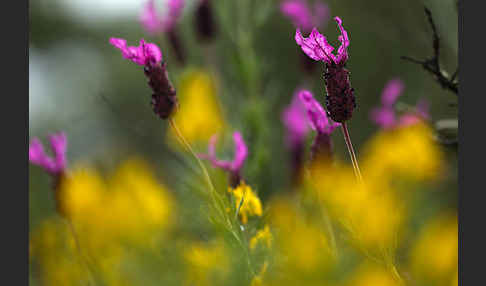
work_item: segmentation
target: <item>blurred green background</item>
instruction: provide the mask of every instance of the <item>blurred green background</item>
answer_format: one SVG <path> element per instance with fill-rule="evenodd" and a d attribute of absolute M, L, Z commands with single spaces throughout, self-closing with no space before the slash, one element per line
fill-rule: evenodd
<path fill-rule="evenodd" d="M 137 20 L 145 1 L 128 0 L 31 0 L 30 5 L 29 69 L 29 135 L 44 138 L 47 133 L 64 130 L 69 138 L 68 159 L 71 166 L 76 162 L 88 162 L 109 170 L 122 159 L 134 154 L 141 155 L 155 166 L 161 179 L 175 190 L 184 191 L 184 173 L 198 172 L 192 159 L 167 147 L 165 135 L 167 124 L 154 116 L 149 105 L 151 93 L 141 68 L 125 60 L 108 42 L 109 37 L 125 37 L 130 45 L 136 44 L 141 37 L 160 45 L 172 79 L 177 89 L 179 76 L 188 68 L 203 68 L 217 74 L 218 94 L 226 118 L 232 128 L 242 131 L 250 152 L 244 172 L 248 182 L 257 190 L 263 200 L 276 193 L 284 192 L 289 181 L 286 149 L 283 143 L 285 131 L 281 122 L 281 112 L 290 101 L 295 90 L 300 87 L 309 88 L 320 101 L 324 102 L 323 70 L 320 63 L 309 78 L 303 73 L 300 64 L 300 50 L 294 40 L 295 29 L 287 18 L 283 17 L 278 8 L 279 1 L 253 1 L 253 6 L 245 6 L 244 1 L 212 1 L 217 25 L 217 38 L 207 46 L 197 40 L 194 27 L 194 1 L 187 1 L 178 29 L 188 55 L 186 66 L 181 66 L 175 61 L 173 52 L 164 35 L 154 37 L 146 34 Z M 369 119 L 369 112 L 378 102 L 383 87 L 388 80 L 399 76 L 407 86 L 400 101 L 413 105 L 422 97 L 430 101 L 432 122 L 449 118 L 457 118 L 457 96 L 443 89 L 421 67 L 399 59 L 404 55 L 422 59 L 432 55 L 432 35 L 423 10 L 424 4 L 431 9 L 441 37 L 441 64 L 452 74 L 457 66 L 457 13 L 455 0 L 419 1 L 356 1 L 330 0 L 325 2 L 329 5 L 331 16 L 340 16 L 350 37 L 348 68 L 351 72 L 351 82 L 356 91 L 358 107 L 349 125 L 352 137 L 359 154 L 360 146 L 378 129 Z M 49 177 L 38 168 L 30 166 L 30 228 L 34 227 L 45 217 L 53 213 L 54 209 Z M 453 147 L 444 147 L 449 162 L 445 179 L 432 194 L 429 209 L 446 205 L 455 208 L 457 203 L 457 150 Z M 341 132 L 334 132 L 334 143 L 337 158 L 348 160 Z M 337 45 L 338 28 L 332 19 L 322 31 L 333 45 Z M 196 150 L 205 151 L 206 145 L 200 145 Z M 232 150 L 230 141 L 226 140 L 227 149 Z"/>

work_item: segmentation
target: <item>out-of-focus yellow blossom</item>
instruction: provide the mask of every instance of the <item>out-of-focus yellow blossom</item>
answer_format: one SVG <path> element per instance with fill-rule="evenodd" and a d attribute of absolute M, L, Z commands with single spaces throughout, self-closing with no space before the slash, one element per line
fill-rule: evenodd
<path fill-rule="evenodd" d="M 250 243 L 250 249 L 254 250 L 256 246 L 260 243 L 264 244 L 267 248 L 271 248 L 273 238 L 268 225 L 265 225 L 265 227 L 257 232 L 254 237 L 251 238 Z"/>
<path fill-rule="evenodd" d="M 182 134 L 190 143 L 202 143 L 206 144 L 212 135 L 222 132 L 226 124 L 225 123 L 218 98 L 215 80 L 213 76 L 206 71 L 199 70 L 195 70 L 187 73 L 182 77 L 178 88 L 179 108 L 175 114 L 174 119 Z M 176 139 L 172 129 L 170 129 L 169 134 L 171 141 L 179 143 Z"/>
<path fill-rule="evenodd" d="M 108 180 L 103 180 L 95 171 L 85 168 L 76 168 L 61 184 L 61 200 L 63 207 L 76 226 L 80 228 L 80 232 L 87 233 L 86 238 L 90 241 L 84 241 L 92 247 L 104 247 L 103 242 L 121 239 L 128 239 L 132 241 L 146 242 L 151 237 L 148 233 L 165 229 L 170 223 L 174 205 L 172 197 L 164 186 L 158 183 L 149 167 L 141 159 L 130 159 L 120 165 L 113 175 Z"/>
<path fill-rule="evenodd" d="M 262 205 L 260 200 L 256 194 L 253 191 L 250 186 L 242 182 L 235 189 L 229 188 L 229 192 L 233 193 L 235 200 L 235 207 L 238 208 L 239 206 L 239 214 L 241 218 L 242 223 L 245 224 L 248 222 L 248 216 L 262 216 Z M 243 198 L 243 200 L 240 207 L 240 203 Z"/>
<path fill-rule="evenodd" d="M 291 203 L 283 200 L 278 200 L 271 203 L 270 208 L 270 222 L 276 232 L 275 238 L 275 247 L 277 252 L 281 257 L 278 261 L 284 275 L 289 275 L 293 272 L 308 273 L 327 267 L 333 260 L 333 255 L 329 246 L 327 238 L 323 231 L 324 227 L 318 225 L 314 222 L 303 217 L 295 208 Z"/>
<path fill-rule="evenodd" d="M 39 278 L 43 285 L 84 285 L 89 282 L 89 275 L 85 266 L 80 258 L 76 248 L 75 241 L 66 222 L 55 219 L 45 220 L 38 228 L 36 228 L 30 236 L 31 253 L 32 259 L 38 262 L 39 270 Z"/>
<path fill-rule="evenodd" d="M 312 181 L 311 195 L 315 194 L 334 220 L 340 222 L 351 234 L 354 242 L 368 250 L 376 250 L 387 254 L 394 249 L 398 233 L 401 231 L 406 216 L 406 207 L 390 189 L 385 180 L 373 180 L 365 177 L 363 184 L 358 183 L 350 167 L 338 163 L 334 165 L 314 165 L 311 171 Z"/>
<path fill-rule="evenodd" d="M 433 131 L 425 124 L 419 123 L 410 126 L 388 130 L 381 131 L 368 142 L 364 149 L 364 154 L 361 166 L 363 171 L 363 177 L 369 180 L 382 179 L 388 179 L 395 175 L 418 180 L 422 180 L 438 178 L 442 170 L 443 157 L 439 146 L 433 140 Z"/>
<path fill-rule="evenodd" d="M 187 285 L 213 285 L 212 281 L 224 278 L 228 274 L 229 268 L 229 259 L 223 241 L 215 241 L 210 243 L 193 243 L 184 253 L 184 257 L 187 263 L 188 270 L 187 281 Z"/>
<path fill-rule="evenodd" d="M 426 224 L 420 234 L 418 239 L 410 253 L 410 268 L 415 279 L 426 281 L 430 284 L 444 285 L 450 283 L 449 281 L 453 280 L 458 270 L 458 233 L 457 216 L 454 214 L 446 214 L 434 219 Z"/>
<path fill-rule="evenodd" d="M 266 272 L 268 267 L 268 263 L 266 262 L 264 262 L 264 263 L 261 270 L 258 275 L 254 276 L 250 285 L 251 286 L 262 286 L 266 285 L 263 281 L 263 276 L 264 276 Z"/>
<path fill-rule="evenodd" d="M 347 286 L 395 286 L 403 286 L 403 285 L 398 278 L 394 276 L 391 272 L 384 268 L 370 263 L 366 263 L 360 266 L 357 270 L 353 272 L 352 276 L 347 283 L 344 284 Z"/>
<path fill-rule="evenodd" d="M 38 259 L 41 274 L 40 278 L 44 285 L 87 285 L 93 282 L 94 276 L 92 269 L 96 269 L 96 280 L 102 280 L 108 285 L 129 285 L 124 283 L 123 272 L 119 269 L 120 263 L 123 258 L 123 252 L 117 241 L 104 241 L 105 247 L 101 248 L 93 249 L 87 244 L 82 243 L 90 240 L 89 233 L 75 231 L 77 238 L 74 237 L 73 231 L 69 226 L 68 221 L 54 218 L 47 220 L 36 229 L 33 233 L 30 240 L 31 248 L 31 254 L 34 259 Z M 76 238 L 80 242 L 79 247 L 76 244 Z"/>

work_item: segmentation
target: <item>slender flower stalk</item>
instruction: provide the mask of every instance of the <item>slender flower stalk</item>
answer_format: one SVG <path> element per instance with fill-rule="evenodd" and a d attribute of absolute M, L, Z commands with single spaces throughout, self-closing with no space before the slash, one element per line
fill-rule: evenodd
<path fill-rule="evenodd" d="M 345 122 L 344 121 L 341 125 L 346 144 L 349 153 L 352 161 L 353 167 L 354 172 L 359 182 L 362 182 L 363 180 L 356 155 L 349 134 L 347 126 Z"/>
<path fill-rule="evenodd" d="M 144 74 L 147 76 L 149 85 L 153 91 L 151 103 L 154 113 L 162 119 L 168 119 L 169 123 L 173 129 L 178 139 L 181 143 L 189 152 L 195 158 L 203 172 L 204 176 L 209 188 L 210 195 L 216 204 L 218 212 L 222 219 L 226 218 L 226 223 L 230 226 L 231 224 L 224 211 L 222 199 L 218 196 L 207 170 L 177 127 L 173 117 L 178 107 L 178 101 L 176 95 L 176 91 L 168 77 L 168 72 L 166 67 L 166 63 L 162 61 L 162 53 L 157 45 L 151 43 L 147 43 L 142 39 L 138 47 L 126 46 L 126 40 L 117 38 L 110 38 L 110 43 L 121 51 L 123 57 L 139 65 L 144 66 Z"/>

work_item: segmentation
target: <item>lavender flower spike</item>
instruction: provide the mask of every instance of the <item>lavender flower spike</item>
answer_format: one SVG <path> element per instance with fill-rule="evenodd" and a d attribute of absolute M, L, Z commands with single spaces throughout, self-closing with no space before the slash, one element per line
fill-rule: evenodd
<path fill-rule="evenodd" d="M 162 53 L 157 45 L 151 43 L 147 43 L 141 38 L 139 47 L 131 46 L 127 46 L 125 39 L 117 38 L 110 38 L 109 42 L 121 51 L 124 58 L 132 61 L 139 65 L 144 66 L 144 72 L 149 80 L 148 84 L 153 91 L 151 103 L 154 113 L 163 119 L 166 119 L 173 114 L 178 103 L 176 95 L 176 91 L 169 79 L 167 70 L 166 63 L 162 61 Z"/>
<path fill-rule="evenodd" d="M 340 123 L 330 121 L 325 111 L 319 103 L 313 97 L 312 93 L 306 90 L 304 90 L 299 93 L 299 97 L 306 108 L 311 128 L 318 132 L 311 147 L 311 160 L 313 161 L 318 160 L 329 161 L 332 157 L 332 144 L 330 135 L 335 129 L 341 125 Z"/>
<path fill-rule="evenodd" d="M 56 134 L 49 135 L 50 146 L 53 152 L 54 156 L 53 158 L 48 156 L 45 152 L 42 144 L 38 138 L 33 138 L 29 146 L 29 161 L 33 164 L 42 167 L 45 171 L 54 176 L 58 176 L 65 172 L 66 164 L 66 159 L 65 155 L 67 148 L 67 140 L 65 134 L 61 132 Z"/>
<path fill-rule="evenodd" d="M 208 149 L 208 154 L 200 154 L 199 156 L 200 158 L 209 160 L 215 168 L 220 168 L 230 173 L 230 183 L 232 187 L 237 187 L 241 179 L 240 172 L 246 159 L 248 154 L 248 150 L 246 145 L 240 132 L 233 132 L 233 138 L 235 145 L 235 149 L 234 158 L 232 161 L 222 160 L 216 159 L 215 148 L 217 138 L 216 134 L 212 136 L 209 142 Z"/>
<path fill-rule="evenodd" d="M 353 111 L 356 106 L 356 102 L 354 94 L 354 90 L 351 86 L 349 78 L 349 71 L 344 68 L 349 57 L 347 50 L 350 42 L 347 32 L 342 25 L 342 20 L 338 17 L 334 17 L 337 23 L 341 34 L 338 38 L 341 43 L 336 54 L 332 53 L 334 49 L 328 42 L 325 36 L 321 35 L 316 28 L 313 28 L 308 38 L 304 38 L 298 28 L 295 35 L 296 43 L 300 46 L 303 52 L 309 57 L 317 61 L 321 61 L 325 63 L 325 71 L 324 76 L 326 87 L 326 106 L 331 118 L 337 122 L 344 122 L 350 119 Z"/>

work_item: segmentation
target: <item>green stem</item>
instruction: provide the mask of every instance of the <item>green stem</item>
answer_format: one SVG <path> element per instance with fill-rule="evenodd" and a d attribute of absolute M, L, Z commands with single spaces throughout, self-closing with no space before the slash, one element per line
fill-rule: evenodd
<path fill-rule="evenodd" d="M 346 123 L 344 122 L 341 124 L 344 137 L 348 151 L 349 152 L 355 174 L 359 182 L 362 184 L 363 180 L 358 163 L 358 162 L 351 140 Z"/>

